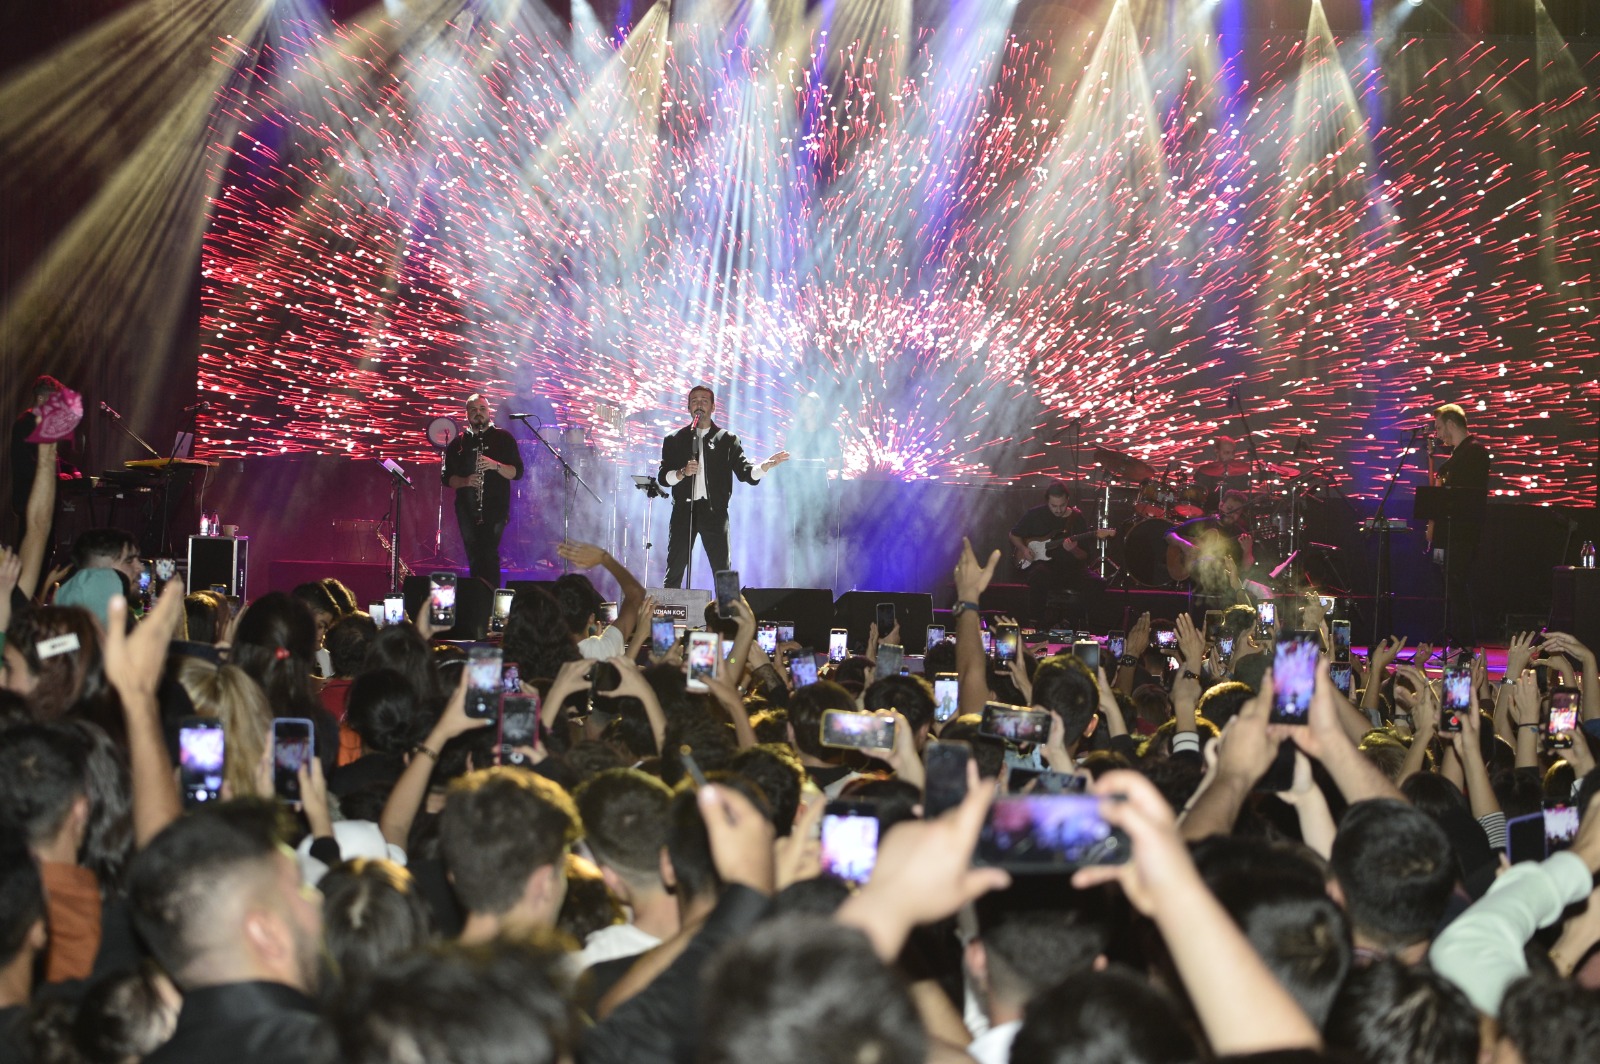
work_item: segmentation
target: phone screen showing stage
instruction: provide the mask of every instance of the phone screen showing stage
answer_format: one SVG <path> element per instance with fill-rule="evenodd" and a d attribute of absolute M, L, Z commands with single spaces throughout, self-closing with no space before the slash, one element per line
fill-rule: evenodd
<path fill-rule="evenodd" d="M 1304 724 L 1307 720 L 1315 685 L 1316 668 L 1319 657 L 1317 643 L 1305 633 L 1296 633 L 1277 641 L 1273 669 L 1274 698 L 1271 719 L 1272 723 L 1291 724 Z"/>

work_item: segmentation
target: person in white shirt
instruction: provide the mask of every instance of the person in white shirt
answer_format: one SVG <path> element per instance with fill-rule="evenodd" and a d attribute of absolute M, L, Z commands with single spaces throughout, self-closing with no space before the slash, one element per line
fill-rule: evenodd
<path fill-rule="evenodd" d="M 586 830 L 586 843 L 608 888 L 629 909 L 630 922 L 599 929 L 588 936 L 578 957 L 580 971 L 602 962 L 641 954 L 679 931 L 680 909 L 661 872 L 665 860 L 671 790 L 657 778 L 634 769 L 610 769 L 579 786 L 574 797 Z"/>
<path fill-rule="evenodd" d="M 982 1020 L 968 1019 L 975 1035 L 966 1052 L 981 1064 L 1006 1064 L 1029 1001 L 1072 975 L 1106 968 L 1107 929 L 1080 909 L 1030 907 L 1044 902 L 1030 897 L 1025 885 L 983 896 L 961 918 L 969 930 L 975 922 L 977 935 L 969 937 L 963 957 L 970 988 L 982 1013 Z"/>
<path fill-rule="evenodd" d="M 755 486 L 767 472 L 790 457 L 781 450 L 759 465 L 751 464 L 738 437 L 712 422 L 716 399 L 710 388 L 703 385 L 691 389 L 686 400 L 692 423 L 664 438 L 658 481 L 672 492 L 673 504 L 669 533 L 667 569 L 663 587 L 681 588 L 692 557 L 694 539 L 699 536 L 713 571 L 727 570 L 729 563 L 728 507 L 734 477 Z"/>

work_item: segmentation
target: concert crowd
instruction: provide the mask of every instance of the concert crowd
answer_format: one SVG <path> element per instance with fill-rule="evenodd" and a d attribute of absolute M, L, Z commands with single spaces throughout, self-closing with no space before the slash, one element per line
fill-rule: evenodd
<path fill-rule="evenodd" d="M 0 554 L 0 1061 L 692 1064 L 1297 1061 L 1366 1064 L 1566 1064 L 1600 1059 L 1600 779 L 1594 755 L 1600 709 L 1595 650 L 1559 631 L 1519 635 L 1499 670 L 1483 652 L 1445 655 L 1390 637 L 1364 655 L 1343 649 L 1316 594 L 1280 598 L 1274 624 L 1243 602 L 1211 619 L 1136 617 L 1124 633 L 1025 631 L 1014 662 L 984 653 L 984 631 L 1006 627 L 983 603 L 1001 558 L 950 535 L 956 597 L 944 639 L 877 625 L 839 661 L 790 641 L 766 645 L 742 596 L 708 607 L 704 629 L 721 637 L 710 675 L 685 675 L 685 637 L 660 638 L 656 605 L 638 579 L 598 546 L 562 544 L 572 574 L 516 592 L 495 643 L 500 691 L 486 697 L 472 648 L 439 637 L 427 604 L 396 624 L 372 616 L 334 579 L 242 601 L 158 578 L 142 597 L 137 543 L 116 528 L 83 533 L 66 568 L 46 572 L 54 475 L 30 484 L 22 538 Z M 1284 721 L 1272 667 L 1291 631 L 1315 641 L 1297 724 Z M 1043 742 L 1009 742 L 986 725 L 996 705 L 1040 720 Z M 874 714 L 892 724 L 828 730 L 828 714 Z M 829 822 L 845 810 L 877 824 L 852 823 L 829 852 Z M 1020 801 L 1045 811 L 1030 818 L 995 813 Z M 847 745 L 857 735 L 890 737 L 882 748 Z M 955 698 L 935 699 L 937 678 L 955 681 Z"/>

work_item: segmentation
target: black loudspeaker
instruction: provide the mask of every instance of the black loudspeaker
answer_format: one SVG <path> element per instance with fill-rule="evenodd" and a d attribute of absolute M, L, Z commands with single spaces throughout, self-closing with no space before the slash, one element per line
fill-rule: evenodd
<path fill-rule="evenodd" d="M 435 639 L 477 641 L 486 639 L 493 603 L 493 591 L 484 580 L 458 575 L 456 601 L 456 625 L 450 629 L 434 633 Z M 403 587 L 405 609 L 408 617 L 416 617 L 418 608 L 424 608 L 429 598 L 429 575 L 406 576 Z"/>
<path fill-rule="evenodd" d="M 878 603 L 893 603 L 904 646 L 908 654 L 924 654 L 927 644 L 927 626 L 933 622 L 932 596 L 928 594 L 867 591 L 858 590 L 843 593 L 834 605 L 835 625 L 849 630 L 849 644 L 852 650 L 866 648 L 870 625 L 876 620 L 876 611 Z M 886 637 L 888 633 L 880 633 L 880 637 Z"/>
<path fill-rule="evenodd" d="M 187 568 L 187 586 L 192 590 L 208 590 L 213 586 L 225 586 L 227 594 L 247 599 L 246 578 L 249 537 L 191 536 L 188 543 Z"/>
<path fill-rule="evenodd" d="M 796 641 L 804 647 L 808 646 L 819 652 L 825 652 L 834 616 L 834 600 L 831 590 L 804 588 L 745 588 L 743 594 L 760 621 L 794 622 Z"/>
<path fill-rule="evenodd" d="M 553 595 L 556 585 L 555 581 L 531 580 L 511 580 L 506 582 L 505 587 L 515 594 L 525 590 L 536 589 L 541 589 Z"/>
<path fill-rule="evenodd" d="M 1580 643 L 1591 648 L 1600 647 L 1600 569 L 1587 569 L 1571 566 L 1555 566 L 1553 570 L 1552 604 L 1550 616 L 1550 629 L 1573 635 Z"/>

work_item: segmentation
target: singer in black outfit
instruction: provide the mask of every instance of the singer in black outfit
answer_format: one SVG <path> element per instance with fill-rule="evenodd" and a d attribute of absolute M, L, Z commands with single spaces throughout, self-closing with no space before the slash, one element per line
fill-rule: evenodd
<path fill-rule="evenodd" d="M 492 588 L 500 588 L 502 577 L 499 547 L 510 513 L 510 482 L 523 477 L 523 463 L 513 435 L 493 425 L 489 400 L 475 393 L 466 401 L 467 429 L 446 447 L 441 475 L 441 483 L 455 490 L 455 512 L 472 576 L 482 579 Z"/>
<path fill-rule="evenodd" d="M 1473 597 L 1473 576 L 1483 528 L 1483 506 L 1487 499 L 1491 458 L 1490 452 L 1480 439 L 1470 433 L 1464 409 L 1456 404 L 1446 404 L 1435 409 L 1434 429 L 1436 438 L 1451 449 L 1450 457 L 1437 470 L 1438 485 L 1454 489 L 1469 489 L 1477 506 L 1466 506 L 1466 513 L 1436 528 L 1435 545 L 1443 544 L 1447 600 L 1446 643 L 1455 647 L 1475 646 L 1475 622 L 1476 604 Z"/>
<path fill-rule="evenodd" d="M 664 438 L 658 481 L 672 492 L 673 504 L 669 533 L 667 570 L 663 587 L 680 589 L 691 559 L 694 538 L 699 535 L 714 572 L 729 568 L 728 506 L 734 476 L 754 486 L 765 473 L 790 457 L 781 450 L 757 467 L 745 455 L 740 438 L 715 425 L 712 419 L 716 398 L 710 388 L 698 385 L 689 392 L 687 402 L 692 424 Z"/>

